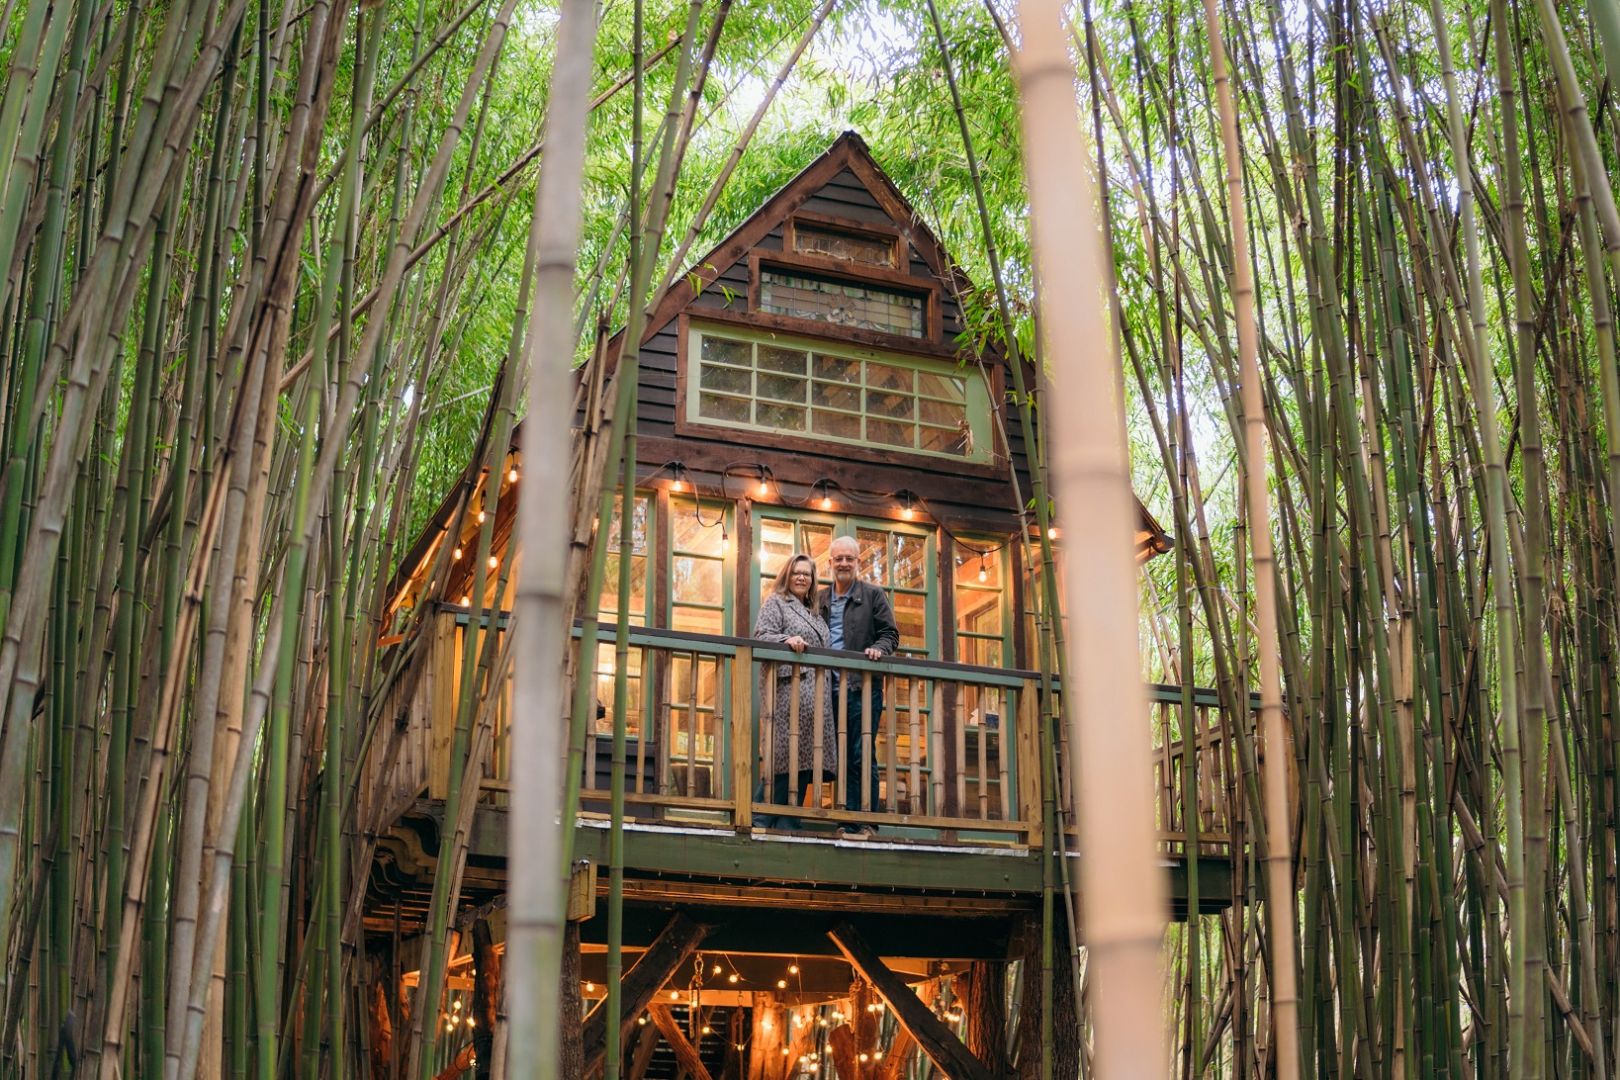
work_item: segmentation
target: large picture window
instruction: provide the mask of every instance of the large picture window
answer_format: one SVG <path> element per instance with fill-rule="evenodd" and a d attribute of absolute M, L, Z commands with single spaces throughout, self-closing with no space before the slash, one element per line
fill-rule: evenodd
<path fill-rule="evenodd" d="M 687 417 L 702 422 L 772 431 L 833 441 L 981 462 L 989 460 L 990 403 L 988 390 L 977 373 L 953 365 L 850 347 L 770 336 L 755 337 L 694 327 L 689 341 Z"/>

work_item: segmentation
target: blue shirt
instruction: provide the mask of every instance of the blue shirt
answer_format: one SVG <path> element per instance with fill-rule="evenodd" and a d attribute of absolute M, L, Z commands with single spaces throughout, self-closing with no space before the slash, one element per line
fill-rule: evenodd
<path fill-rule="evenodd" d="M 829 614 L 829 647 L 833 649 L 844 649 L 843 623 L 845 607 L 853 590 L 840 594 L 834 585 L 830 593 Z"/>

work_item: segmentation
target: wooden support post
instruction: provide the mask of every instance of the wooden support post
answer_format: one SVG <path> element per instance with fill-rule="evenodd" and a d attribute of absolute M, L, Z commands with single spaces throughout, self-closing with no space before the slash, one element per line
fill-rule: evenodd
<path fill-rule="evenodd" d="M 650 1014 L 659 1031 L 675 1053 L 678 1065 L 693 1080 L 712 1080 L 698 1050 L 691 1044 L 668 1008 L 662 1005 L 655 1004 L 650 1007 Z"/>
<path fill-rule="evenodd" d="M 956 1080 L 993 1080 L 993 1074 L 976 1059 L 948 1026 L 931 1012 L 903 980 L 883 964 L 880 957 L 846 920 L 829 931 L 829 937 L 854 968 L 866 978 L 922 1049 L 944 1074 Z"/>
<path fill-rule="evenodd" d="M 472 1046 L 476 1056 L 475 1080 L 490 1080 L 493 1057 L 493 1041 L 497 1017 L 497 1005 L 500 995 L 501 961 L 494 948 L 493 937 L 486 919 L 480 918 L 474 924 L 472 934 L 475 975 L 472 1003 L 472 1016 L 476 1018 L 477 1026 L 473 1029 Z"/>
<path fill-rule="evenodd" d="M 730 662 L 731 670 L 730 692 L 728 705 L 731 730 L 731 798 L 733 805 L 733 827 L 740 832 L 749 832 L 752 823 L 753 771 L 752 764 L 755 757 L 755 743 L 752 731 L 752 648 L 742 645 Z"/>
<path fill-rule="evenodd" d="M 583 1003 L 581 987 L 582 971 L 582 959 L 580 945 L 580 922 L 570 918 L 566 925 L 561 980 L 562 1014 L 560 1028 L 564 1033 L 579 1030 L 583 1019 Z M 563 1080 L 583 1080 L 585 1073 L 584 1044 L 569 1038 L 563 1038 L 560 1052 L 559 1077 Z"/>
<path fill-rule="evenodd" d="M 690 958 L 707 933 L 708 927 L 694 922 L 677 912 L 649 948 L 644 952 L 623 979 L 621 999 L 622 1014 L 618 1019 L 617 1036 L 622 1042 L 635 1020 L 648 1006 L 663 983 Z M 585 1019 L 583 1027 L 584 1075 L 589 1076 L 599 1069 L 605 1057 L 609 1023 L 604 1004 L 599 1004 Z"/>

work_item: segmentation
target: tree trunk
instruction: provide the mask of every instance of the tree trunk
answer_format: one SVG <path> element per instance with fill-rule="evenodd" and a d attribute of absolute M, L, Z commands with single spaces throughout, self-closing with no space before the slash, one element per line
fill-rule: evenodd
<path fill-rule="evenodd" d="M 560 1080 L 583 1080 L 585 1068 L 584 1040 L 570 1033 L 581 1031 L 583 1024 L 583 1005 L 581 993 L 581 959 L 579 922 L 569 921 L 566 926 L 562 964 L 560 996 L 562 1004 L 560 1029 L 563 1034 L 560 1045 Z"/>

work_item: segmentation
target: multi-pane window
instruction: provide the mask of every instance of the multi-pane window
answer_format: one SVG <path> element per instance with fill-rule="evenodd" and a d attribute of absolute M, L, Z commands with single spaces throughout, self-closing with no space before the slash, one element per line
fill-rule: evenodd
<path fill-rule="evenodd" d="M 895 265 L 895 240 L 796 221 L 793 228 L 793 248 L 797 252 L 835 258 L 862 265 L 891 268 Z"/>
<path fill-rule="evenodd" d="M 1004 603 L 1005 548 L 988 541 L 957 542 L 954 561 L 954 596 L 957 658 L 961 663 L 998 668 L 1003 665 L 1006 630 Z"/>
<path fill-rule="evenodd" d="M 889 448 L 976 461 L 988 460 L 989 394 L 982 381 L 951 365 L 826 346 L 801 345 L 789 338 L 757 340 L 706 330 L 694 330 L 691 355 L 696 357 L 695 377 L 689 379 L 688 415 L 702 421 L 792 433 L 833 441 Z"/>
<path fill-rule="evenodd" d="M 797 553 L 808 554 L 816 563 L 818 589 L 831 581 L 828 552 L 837 527 L 835 518 L 785 518 L 761 516 L 756 519 L 756 563 L 759 579 L 755 612 L 759 610 L 774 585 L 775 577 L 788 557 Z"/>
<path fill-rule="evenodd" d="M 648 620 L 649 596 L 647 588 L 647 561 L 650 548 L 650 527 L 649 498 L 638 493 L 633 500 L 632 535 L 632 549 L 630 557 L 631 586 L 630 591 L 629 620 L 633 625 L 645 625 Z M 623 496 L 616 498 L 608 535 L 608 551 L 605 564 L 599 607 L 600 617 L 604 622 L 615 623 L 618 616 L 618 584 L 620 576 Z"/>
<path fill-rule="evenodd" d="M 676 630 L 716 634 L 730 634 L 731 608 L 728 585 L 731 580 L 726 539 L 730 528 L 725 504 L 675 496 L 670 504 L 671 562 L 669 584 L 669 627 Z"/>
<path fill-rule="evenodd" d="M 932 653 L 936 637 L 932 623 L 934 606 L 931 586 L 935 576 L 932 570 L 933 542 L 930 534 L 872 524 L 861 524 L 853 530 L 859 547 L 859 572 L 862 579 L 885 588 L 890 597 L 899 634 L 899 654 L 926 657 Z"/>
<path fill-rule="evenodd" d="M 651 541 L 650 501 L 647 496 L 638 493 L 632 501 L 632 545 L 630 555 L 631 588 L 628 621 L 633 625 L 647 625 L 650 605 L 647 570 Z M 623 498 L 616 498 L 608 535 L 608 550 L 599 605 L 599 617 L 604 626 L 616 625 L 618 618 L 618 583 L 623 552 L 621 538 Z M 603 715 L 594 720 L 595 730 L 602 734 L 611 734 L 616 682 L 615 645 L 611 631 L 598 641 L 594 668 L 596 701 L 603 709 Z M 626 711 L 631 736 L 639 735 L 644 708 L 643 650 L 631 647 L 627 656 Z"/>
<path fill-rule="evenodd" d="M 760 272 L 759 307 L 762 311 L 833 324 L 919 338 L 926 335 L 926 301 L 924 295 L 872 285 L 833 280 L 797 272 L 765 269 Z"/>

